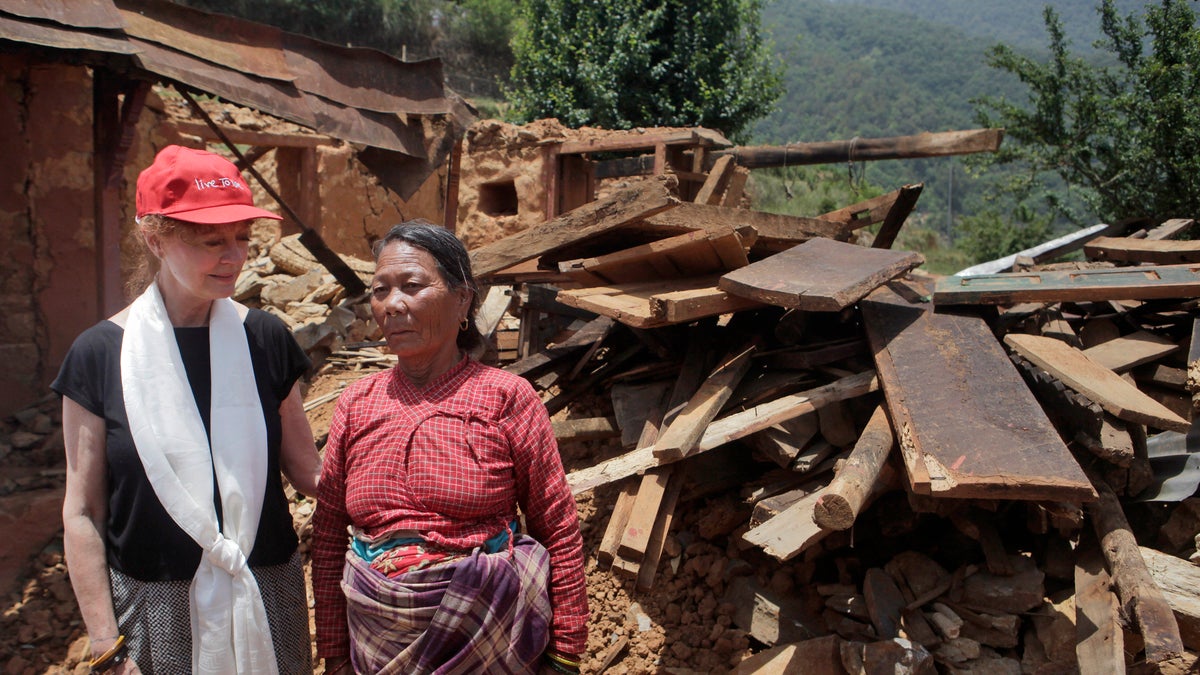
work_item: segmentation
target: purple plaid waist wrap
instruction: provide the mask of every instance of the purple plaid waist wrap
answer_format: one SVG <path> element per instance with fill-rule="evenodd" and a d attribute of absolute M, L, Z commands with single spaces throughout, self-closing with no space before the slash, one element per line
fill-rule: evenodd
<path fill-rule="evenodd" d="M 404 674 L 535 673 L 549 640 L 552 613 L 549 597 L 549 554 L 539 542 L 525 535 L 518 535 L 511 549 L 489 554 L 478 548 L 464 558 L 388 578 L 352 551 L 348 551 L 341 585 L 346 596 L 352 662 L 356 673 Z"/>

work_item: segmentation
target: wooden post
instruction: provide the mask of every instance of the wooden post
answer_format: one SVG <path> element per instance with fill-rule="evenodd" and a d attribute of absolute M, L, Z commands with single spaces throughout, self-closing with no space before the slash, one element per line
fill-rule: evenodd
<path fill-rule="evenodd" d="M 849 529 L 878 481 L 895 441 L 893 433 L 884 406 L 880 405 L 876 409 L 843 467 L 814 506 L 813 521 L 824 529 L 841 530 Z"/>
<path fill-rule="evenodd" d="M 1092 481 L 1100 499 L 1086 506 L 1115 584 L 1118 596 L 1126 615 L 1134 619 L 1144 641 L 1146 662 L 1156 664 L 1176 658 L 1183 654 L 1183 646 L 1178 625 L 1170 607 L 1161 590 L 1151 576 L 1117 497 L 1104 481 Z"/>

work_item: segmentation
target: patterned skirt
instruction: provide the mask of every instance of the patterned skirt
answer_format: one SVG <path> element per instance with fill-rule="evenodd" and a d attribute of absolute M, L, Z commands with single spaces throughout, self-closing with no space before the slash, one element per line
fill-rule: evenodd
<path fill-rule="evenodd" d="M 191 672 L 192 643 L 189 601 L 190 580 L 144 582 L 110 569 L 109 576 L 118 623 L 127 640 L 130 655 L 144 675 L 174 675 Z M 312 675 L 312 650 L 308 616 L 308 605 L 300 553 L 296 552 L 286 564 L 251 568 L 264 602 L 280 675 Z"/>
<path fill-rule="evenodd" d="M 509 549 L 490 554 L 478 549 L 464 557 L 390 577 L 378 571 L 352 551 L 347 554 L 342 586 L 347 598 L 352 660 L 355 672 L 404 675 L 415 674 L 535 673 L 548 642 L 552 616 L 548 593 L 549 553 L 536 540 L 520 534 Z"/>

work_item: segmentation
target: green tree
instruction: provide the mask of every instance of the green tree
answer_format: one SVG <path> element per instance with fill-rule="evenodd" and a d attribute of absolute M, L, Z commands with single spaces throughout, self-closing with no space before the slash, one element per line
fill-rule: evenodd
<path fill-rule="evenodd" d="M 595 125 L 615 130 L 644 126 L 707 126 L 718 130 L 741 141 L 749 124 L 769 111 L 781 93 L 780 70 L 760 29 L 760 15 L 765 0 L 596 0 L 584 3 L 573 0 L 522 0 L 513 43 L 514 64 L 508 98 L 518 122 L 554 116 L 569 126 Z"/>
<path fill-rule="evenodd" d="M 1144 17 L 1119 15 L 1111 0 L 1104 0 L 1100 7 L 1101 29 L 1106 38 L 1096 45 L 1113 57 L 1113 65 L 1100 66 L 1071 54 L 1058 17 L 1049 6 L 1043 16 L 1049 35 L 1049 58 L 1043 62 L 1026 57 L 1001 44 L 989 52 L 989 64 L 1017 75 L 1028 89 L 1029 106 L 1021 106 L 1004 99 L 984 98 L 977 101 L 977 117 L 984 126 L 1006 126 L 1006 143 L 992 161 L 1019 163 L 1030 171 L 1022 183 L 1008 186 L 1013 194 L 1026 198 L 1045 184 L 1040 178 L 1053 173 L 1077 189 L 1097 214 L 1110 219 L 1144 216 L 1156 219 L 1192 216 L 1200 202 L 1200 155 L 1194 151 L 1200 144 L 1200 106 L 1194 105 L 1200 90 L 1200 33 L 1193 10 L 1187 0 L 1168 0 L 1146 5 Z"/>

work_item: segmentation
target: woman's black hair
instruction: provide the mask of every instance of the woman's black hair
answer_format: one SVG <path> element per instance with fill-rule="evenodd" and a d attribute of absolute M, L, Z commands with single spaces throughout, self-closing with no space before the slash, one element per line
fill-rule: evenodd
<path fill-rule="evenodd" d="M 467 288 L 472 293 L 465 329 L 460 326 L 457 338 L 457 346 L 468 353 L 483 344 L 483 337 L 476 326 L 475 317 L 479 302 L 479 289 L 471 270 L 470 257 L 464 245 L 452 232 L 423 219 L 413 219 L 393 226 L 384 237 L 375 242 L 371 247 L 376 263 L 384 248 L 393 243 L 403 242 L 426 251 L 431 255 L 442 278 L 451 289 Z"/>

